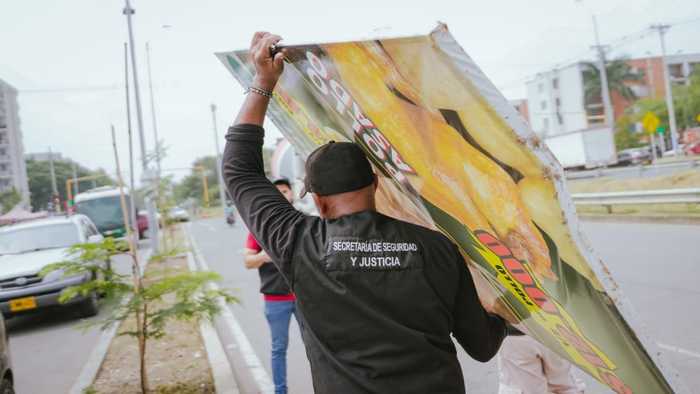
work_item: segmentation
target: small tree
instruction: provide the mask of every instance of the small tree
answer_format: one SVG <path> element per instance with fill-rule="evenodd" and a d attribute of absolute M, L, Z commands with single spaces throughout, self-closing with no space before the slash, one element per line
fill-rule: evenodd
<path fill-rule="evenodd" d="M 20 203 L 22 199 L 22 197 L 18 191 L 14 188 L 10 189 L 10 190 L 0 193 L 0 214 L 6 213 L 16 206 L 16 205 Z"/>
<path fill-rule="evenodd" d="M 148 393 L 148 381 L 145 360 L 148 340 L 167 336 L 166 323 L 172 320 L 188 321 L 211 320 L 221 311 L 217 298 L 222 297 L 228 304 L 238 301 L 225 290 L 213 290 L 206 287 L 207 283 L 221 279 L 219 275 L 213 272 L 191 272 L 171 274 L 167 269 L 154 269 L 146 276 L 144 281 L 139 280 L 140 270 L 136 261 L 131 275 L 120 274 L 114 271 L 109 263 L 114 256 L 125 253 L 134 259 L 125 242 L 107 238 L 101 242 L 78 244 L 69 249 L 66 260 L 49 265 L 42 271 L 41 276 L 57 270 L 62 271 L 64 276 L 89 275 L 92 279 L 82 284 L 70 287 L 64 290 L 59 299 L 60 303 L 66 303 L 79 296 L 87 297 L 97 293 L 103 295 L 107 301 L 125 300 L 112 309 L 106 317 L 91 324 L 100 325 L 103 330 L 132 318 L 136 321 L 135 329 L 122 332 L 118 335 L 126 335 L 136 338 L 139 342 L 140 377 L 142 393 Z M 181 251 L 178 249 L 172 249 L 152 257 L 151 261 L 155 263 L 166 260 Z M 174 302 L 163 303 L 166 298 L 170 299 L 174 298 Z"/>
<path fill-rule="evenodd" d="M 206 287 L 208 282 L 220 279 L 218 274 L 211 272 L 189 272 L 170 275 L 168 270 L 156 271 L 144 281 L 142 275 L 142 267 L 138 257 L 126 207 L 126 198 L 121 186 L 120 201 L 122 209 L 122 217 L 126 230 L 128 243 L 108 238 L 98 243 L 77 244 L 68 250 L 67 260 L 48 265 L 40 274 L 45 275 L 52 271 L 61 270 L 65 276 L 88 275 L 90 280 L 82 284 L 65 289 L 58 300 L 65 303 L 80 295 L 84 296 L 105 295 L 107 299 L 118 300 L 125 300 L 110 312 L 107 318 L 97 322 L 104 329 L 115 323 L 120 323 L 130 318 L 135 320 L 135 329 L 119 334 L 135 337 L 138 341 L 141 392 L 148 393 L 148 381 L 145 361 L 148 339 L 163 337 L 166 333 L 165 329 L 166 323 L 171 320 L 198 320 L 203 318 L 211 320 L 220 310 L 217 299 L 221 296 L 227 304 L 238 301 L 225 290 L 213 290 Z M 120 274 L 114 271 L 110 263 L 113 256 L 123 253 L 128 254 L 132 263 L 131 275 Z M 112 140 L 117 170 L 118 184 L 123 185 L 114 129 L 112 125 Z M 153 261 L 162 261 L 179 253 L 179 249 L 172 248 L 152 258 Z M 165 298 L 175 296 L 169 307 L 159 308 Z"/>

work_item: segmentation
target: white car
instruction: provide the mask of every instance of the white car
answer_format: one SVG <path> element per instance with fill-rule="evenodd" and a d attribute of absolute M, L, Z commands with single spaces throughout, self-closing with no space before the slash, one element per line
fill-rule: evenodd
<path fill-rule="evenodd" d="M 181 222 L 185 222 L 190 220 L 190 217 L 188 212 L 184 209 L 176 206 L 171 209 L 168 216 L 174 221 Z"/>
<path fill-rule="evenodd" d="M 55 217 L 27 222 L 4 227 L 0 227 L 0 309 L 7 318 L 16 314 L 30 312 L 46 307 L 59 305 L 59 296 L 65 288 L 81 284 L 92 279 L 89 274 L 65 277 L 62 271 L 56 270 L 43 277 L 39 277 L 39 272 L 49 264 L 67 260 L 67 250 L 72 246 L 79 243 L 100 242 L 103 238 L 93 223 L 87 216 L 79 214 L 66 217 Z M 69 303 L 77 306 L 84 317 L 95 316 L 98 312 L 98 294 L 74 297 Z"/>

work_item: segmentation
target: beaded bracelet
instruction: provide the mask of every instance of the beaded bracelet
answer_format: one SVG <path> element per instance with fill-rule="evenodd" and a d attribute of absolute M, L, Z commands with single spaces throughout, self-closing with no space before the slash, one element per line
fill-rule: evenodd
<path fill-rule="evenodd" d="M 251 92 L 261 95 L 268 98 L 272 98 L 273 96 L 271 91 L 269 91 L 259 88 L 252 86 L 251 86 L 246 89 L 245 93 L 247 94 Z"/>

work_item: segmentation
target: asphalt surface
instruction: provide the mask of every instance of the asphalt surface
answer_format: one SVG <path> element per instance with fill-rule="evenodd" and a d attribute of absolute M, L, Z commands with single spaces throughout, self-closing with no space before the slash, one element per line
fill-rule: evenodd
<path fill-rule="evenodd" d="M 106 316 L 108 311 L 106 307 L 102 307 L 98 315 L 88 319 L 81 319 L 75 307 L 67 306 L 14 317 L 6 321 L 15 381 L 15 389 L 18 394 L 40 394 L 67 393 L 77 379 L 102 333 L 97 326 L 86 327 L 89 323 L 99 321 Z M 130 273 L 130 261 L 124 256 L 116 256 L 114 262 L 114 268 L 118 273 Z"/>
<path fill-rule="evenodd" d="M 678 370 L 689 387 L 700 387 L 700 336 L 696 333 L 700 324 L 700 315 L 695 312 L 700 301 L 700 293 L 695 284 L 700 267 L 700 226 L 696 225 L 584 222 L 584 229 L 594 248 L 607 264 L 626 296 L 630 299 L 647 331 L 655 341 L 661 344 L 672 366 Z M 258 291 L 259 279 L 255 270 L 246 270 L 242 261 L 242 250 L 247 232 L 241 224 L 229 228 L 220 217 L 191 223 L 191 232 L 210 268 L 223 276 L 222 287 L 234 289 L 241 303 L 230 307 L 246 334 L 256 353 L 270 374 L 269 350 L 270 346 L 269 330 L 263 312 L 263 300 Z M 309 366 L 296 324 L 293 320 L 290 335 L 290 347 L 288 355 L 288 378 L 290 393 L 312 393 Z M 495 360 L 485 364 L 471 360 L 458 346 L 460 359 L 469 393 L 497 393 L 497 368 Z M 606 393 L 610 391 L 579 371 L 577 375 L 587 383 L 587 393 Z"/>

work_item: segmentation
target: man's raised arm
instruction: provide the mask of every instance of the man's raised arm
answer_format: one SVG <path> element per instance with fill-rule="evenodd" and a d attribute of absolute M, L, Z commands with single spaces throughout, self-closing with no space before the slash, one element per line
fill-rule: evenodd
<path fill-rule="evenodd" d="M 280 37 L 267 33 L 257 32 L 253 39 L 250 52 L 251 59 L 255 66 L 256 74 L 245 101 L 233 125 L 228 131 L 222 165 L 225 184 L 242 218 L 251 232 L 276 265 L 289 262 L 293 247 L 295 228 L 303 219 L 303 215 L 295 209 L 269 181 L 265 176 L 262 155 L 264 132 L 262 126 L 272 92 L 283 70 L 283 52 L 277 53 L 274 58 L 270 56 L 269 47 L 279 42 Z M 278 266 L 283 274 L 289 271 L 283 267 Z"/>

